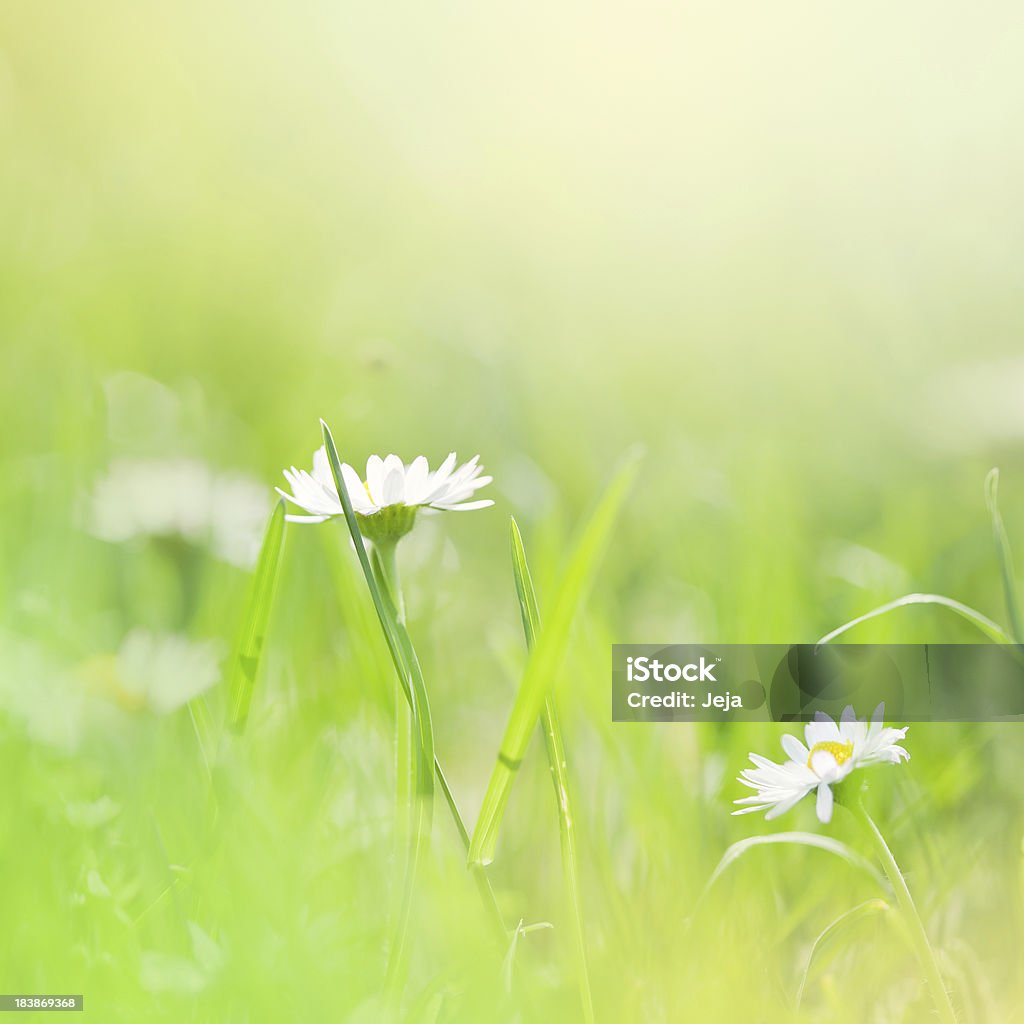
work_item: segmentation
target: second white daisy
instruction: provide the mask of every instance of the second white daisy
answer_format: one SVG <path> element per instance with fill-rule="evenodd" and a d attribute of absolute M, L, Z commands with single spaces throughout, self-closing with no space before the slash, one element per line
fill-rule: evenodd
<path fill-rule="evenodd" d="M 786 812 L 812 791 L 816 791 L 816 809 L 819 820 L 824 824 L 831 820 L 834 798 L 831 786 L 843 780 L 855 769 L 881 763 L 898 763 L 909 758 L 909 753 L 896 742 L 902 739 L 908 730 L 883 727 L 884 706 L 879 704 L 869 724 L 856 718 L 852 706 L 845 709 L 838 724 L 820 711 L 805 728 L 805 743 L 791 735 L 783 735 L 781 745 L 790 759 L 782 765 L 754 753 L 749 754 L 755 768 L 742 771 L 738 781 L 756 791 L 755 795 L 739 799 L 735 803 L 745 805 L 733 813 L 737 815 L 766 809 L 766 819 L 772 819 Z"/>

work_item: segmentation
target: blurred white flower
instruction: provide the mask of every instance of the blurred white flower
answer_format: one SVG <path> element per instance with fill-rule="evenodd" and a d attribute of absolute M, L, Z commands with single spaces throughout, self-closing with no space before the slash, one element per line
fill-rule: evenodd
<path fill-rule="evenodd" d="M 0 658 L 4 666 L 0 674 L 0 712 L 10 715 L 32 741 L 67 754 L 73 753 L 82 741 L 90 711 L 88 696 L 78 687 L 72 674 L 47 651 L 31 642 L 0 632 Z"/>
<path fill-rule="evenodd" d="M 492 477 L 483 475 L 478 456 L 456 469 L 456 455 L 453 451 L 436 471 L 431 472 L 426 458 L 421 455 L 406 466 L 397 455 L 389 454 L 385 459 L 372 454 L 367 461 L 365 482 L 348 463 L 341 466 L 344 483 L 363 532 L 370 540 L 397 539 L 412 529 L 416 510 L 463 511 L 483 508 L 495 504 L 490 500 L 469 500 L 476 490 L 491 482 Z M 305 511 L 308 515 L 289 515 L 289 521 L 318 523 L 343 514 L 343 507 L 334 481 L 325 448 L 321 446 L 314 454 L 312 473 L 292 467 L 283 474 L 293 490 L 291 494 L 277 488 L 282 496 Z"/>
<path fill-rule="evenodd" d="M 144 629 L 137 629 L 128 634 L 117 653 L 113 667 L 113 690 L 119 702 L 129 707 L 145 707 L 162 714 L 173 712 L 214 685 L 220 677 L 220 649 L 216 642 L 196 642 L 179 635 L 154 633 Z"/>
<path fill-rule="evenodd" d="M 90 736 L 110 734 L 126 721 L 117 709 L 132 711 L 147 710 L 160 714 L 170 713 L 211 687 L 220 679 L 221 646 L 215 641 L 195 642 L 181 636 L 158 634 L 139 628 L 128 634 L 115 654 L 95 655 L 74 665 L 66 664 L 35 643 L 0 631 L 0 720 L 7 719 L 32 742 L 64 754 L 74 754 Z M 69 820 L 82 827 L 94 827 L 117 809 L 101 801 L 93 807 L 83 804 L 68 807 Z"/>
<path fill-rule="evenodd" d="M 211 480 L 209 510 L 209 544 L 214 554 L 223 561 L 241 568 L 250 569 L 256 563 L 271 506 L 264 484 L 240 473 L 215 474 Z"/>
<path fill-rule="evenodd" d="M 88 830 L 97 828 L 113 820 L 121 811 L 121 806 L 105 794 L 94 801 L 82 801 L 70 802 L 65 805 L 65 815 L 69 823 L 74 827 Z"/>
<path fill-rule="evenodd" d="M 121 542 L 138 537 L 179 537 L 196 545 L 208 545 L 217 558 L 246 569 L 254 565 L 270 506 L 264 488 L 256 481 L 237 473 L 216 473 L 202 461 L 180 458 L 176 459 L 121 459 L 112 463 L 106 475 L 96 482 L 90 499 L 86 525 L 89 531 L 105 541 Z"/>
<path fill-rule="evenodd" d="M 805 728 L 806 745 L 794 736 L 784 735 L 780 743 L 790 760 L 781 765 L 754 753 L 749 755 L 756 768 L 742 771 L 738 781 L 755 790 L 757 794 L 733 801 L 746 806 L 732 813 L 739 814 L 767 809 L 766 820 L 782 815 L 813 790 L 817 790 L 816 809 L 819 820 L 825 824 L 832 819 L 833 795 L 830 786 L 843 780 L 855 769 L 881 763 L 898 763 L 909 758 L 909 753 L 895 742 L 905 736 L 907 729 L 885 728 L 883 722 L 884 704 L 876 708 L 870 724 L 857 719 L 851 706 L 845 709 L 838 724 L 820 711 Z"/>

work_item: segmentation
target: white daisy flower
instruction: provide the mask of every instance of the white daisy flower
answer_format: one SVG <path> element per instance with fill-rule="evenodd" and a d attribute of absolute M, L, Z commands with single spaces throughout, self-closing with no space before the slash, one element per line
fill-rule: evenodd
<path fill-rule="evenodd" d="M 372 454 L 367 461 L 365 482 L 348 463 L 341 466 L 344 483 L 363 534 L 372 541 L 396 540 L 413 528 L 416 510 L 467 511 L 494 505 L 492 500 L 470 500 L 476 490 L 491 482 L 492 476 L 483 476 L 478 455 L 456 469 L 456 455 L 453 451 L 436 471 L 431 472 L 426 458 L 421 455 L 407 465 L 395 454 L 383 458 Z M 313 455 L 312 473 L 292 467 L 283 474 L 291 486 L 292 494 L 277 487 L 278 493 L 308 514 L 287 516 L 288 521 L 319 523 L 344 513 L 325 449 L 322 445 Z"/>
<path fill-rule="evenodd" d="M 152 459 L 123 458 L 114 461 L 105 475 L 95 482 L 83 524 L 95 537 L 114 543 L 149 537 L 178 537 L 193 545 L 207 545 L 216 558 L 242 568 L 251 568 L 255 562 L 270 509 L 265 488 L 252 478 L 235 472 L 217 472 L 202 462 L 188 458 Z"/>
<path fill-rule="evenodd" d="M 737 815 L 767 809 L 766 819 L 772 819 L 786 812 L 813 790 L 817 791 L 816 808 L 818 819 L 825 824 L 831 820 L 833 805 L 832 785 L 842 781 L 855 769 L 881 763 L 898 763 L 909 758 L 909 753 L 895 742 L 905 737 L 907 730 L 883 727 L 884 705 L 880 704 L 875 711 L 870 724 L 857 719 L 851 705 L 845 709 L 838 724 L 822 712 L 817 712 L 814 720 L 805 726 L 805 744 L 792 735 L 783 735 L 781 745 L 790 759 L 781 765 L 752 752 L 749 756 L 756 768 L 742 771 L 738 781 L 756 791 L 756 795 L 738 799 L 734 803 L 747 805 L 732 813 Z"/>
<path fill-rule="evenodd" d="M 162 714 L 170 714 L 211 688 L 220 678 L 221 646 L 215 641 L 197 642 L 176 634 L 156 633 L 137 627 L 127 635 L 115 655 L 95 657 L 82 666 L 81 674 L 94 690 L 111 698 L 125 710 L 134 711 L 146 709 Z"/>
<path fill-rule="evenodd" d="M 66 754 L 72 754 L 77 750 L 86 734 L 91 710 L 88 699 L 64 664 L 44 648 L 14 635 L 0 631 L 0 658 L 5 669 L 0 674 L 0 724 L 10 719 L 35 743 L 48 746 Z"/>

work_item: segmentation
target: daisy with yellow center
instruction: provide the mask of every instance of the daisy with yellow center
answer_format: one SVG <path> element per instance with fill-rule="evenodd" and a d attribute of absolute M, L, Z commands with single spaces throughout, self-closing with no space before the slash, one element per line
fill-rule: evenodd
<path fill-rule="evenodd" d="M 816 790 L 816 810 L 822 824 L 831 821 L 834 799 L 831 786 L 842 781 L 855 769 L 881 763 L 898 763 L 909 758 L 909 753 L 896 743 L 903 738 L 908 730 L 883 727 L 884 705 L 879 704 L 870 723 L 856 719 L 853 707 L 846 707 L 838 724 L 820 711 L 805 728 L 805 743 L 791 735 L 783 735 L 781 745 L 790 759 L 781 765 L 752 752 L 749 756 L 756 768 L 742 771 L 738 781 L 756 791 L 755 795 L 739 799 L 734 802 L 743 805 L 735 814 L 766 810 L 766 819 L 772 819 L 786 812 L 812 791 Z"/>

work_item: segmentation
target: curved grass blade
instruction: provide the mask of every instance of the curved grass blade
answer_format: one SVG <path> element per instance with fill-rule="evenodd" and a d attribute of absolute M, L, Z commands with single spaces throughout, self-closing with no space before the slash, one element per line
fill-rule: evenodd
<path fill-rule="evenodd" d="M 993 468 L 985 479 L 985 495 L 992 522 L 992 526 L 1002 577 L 1005 601 L 1012 637 L 1018 643 L 1024 642 L 1024 629 L 1022 623 L 1017 591 L 1016 578 L 1010 542 L 998 505 L 999 468 Z"/>
<path fill-rule="evenodd" d="M 247 721 L 264 644 L 282 553 L 285 528 L 285 504 L 283 498 L 277 504 L 269 520 L 259 554 L 229 678 L 229 703 L 227 719 L 228 728 L 237 735 L 243 732 Z"/>
<path fill-rule="evenodd" d="M 954 599 L 935 594 L 913 593 L 896 599 L 855 618 L 833 630 L 818 640 L 815 646 L 821 646 L 830 642 L 860 624 L 906 606 L 926 604 L 938 605 L 950 609 L 972 624 L 992 641 L 1003 644 L 1012 644 L 1014 641 L 1007 631 L 980 612 Z"/>
<path fill-rule="evenodd" d="M 750 837 L 737 842 L 728 847 L 709 879 L 698 901 L 698 905 L 728 868 L 751 850 L 761 846 L 778 844 L 799 845 L 820 849 L 841 859 L 855 869 L 867 875 L 886 892 L 889 888 L 885 878 L 870 861 L 845 844 L 828 836 L 802 832 L 784 832 Z"/>
<path fill-rule="evenodd" d="M 513 973 L 520 940 L 529 934 L 536 931 L 553 929 L 553 925 L 549 922 L 539 922 L 526 926 L 521 918 L 512 932 L 509 940 L 508 947 L 502 966 L 502 974 L 505 990 L 510 993 L 513 986 Z"/>
<path fill-rule="evenodd" d="M 556 673 L 562 661 L 574 616 L 588 589 L 612 532 L 619 510 L 637 471 L 636 455 L 630 457 L 614 477 L 578 540 L 556 593 L 551 616 L 529 658 L 499 750 L 470 845 L 469 860 L 470 864 L 487 864 L 492 861 L 504 812 L 511 789 Z"/>
<path fill-rule="evenodd" d="M 217 732 L 207 702 L 203 696 L 199 695 L 186 704 L 206 773 L 208 778 L 212 779 L 213 773 L 214 756 L 217 748 Z"/>
<path fill-rule="evenodd" d="M 862 903 L 841 915 L 827 926 L 815 939 L 802 974 L 795 1000 L 796 1010 L 800 1009 L 807 982 L 813 965 L 823 949 L 831 943 L 840 932 L 859 921 L 878 913 L 886 914 L 892 909 L 887 902 L 879 898 L 873 898 Z"/>
<path fill-rule="evenodd" d="M 573 926 L 579 988 L 584 1020 L 588 1024 L 594 1024 L 594 1010 L 589 978 L 579 883 L 575 833 L 564 742 L 560 728 L 554 694 L 549 691 L 542 714 L 542 729 L 555 793 L 559 824 L 563 875 Z M 527 646 L 531 650 L 535 647 L 541 630 L 539 608 L 520 531 L 513 516 L 510 522 L 511 546 L 514 577 Z"/>
<path fill-rule="evenodd" d="M 908 936 L 928 985 L 937 1015 L 946 1024 L 958 1024 L 957 1017 L 950 994 L 943 977 L 936 954 L 902 872 L 881 832 L 865 808 L 862 800 L 858 799 L 853 811 L 861 820 L 871 838 L 894 893 L 907 929 Z"/>
<path fill-rule="evenodd" d="M 408 847 L 401 901 L 387 971 L 388 988 L 398 999 L 406 960 L 406 947 L 413 895 L 418 867 L 430 835 L 435 761 L 432 724 L 424 679 L 409 636 L 397 615 L 395 607 L 385 595 L 371 565 L 342 474 L 340 461 L 329 426 L 321 419 L 325 448 L 351 536 L 401 684 L 410 704 L 413 732 L 416 738 L 413 761 L 413 798 L 410 802 Z"/>

